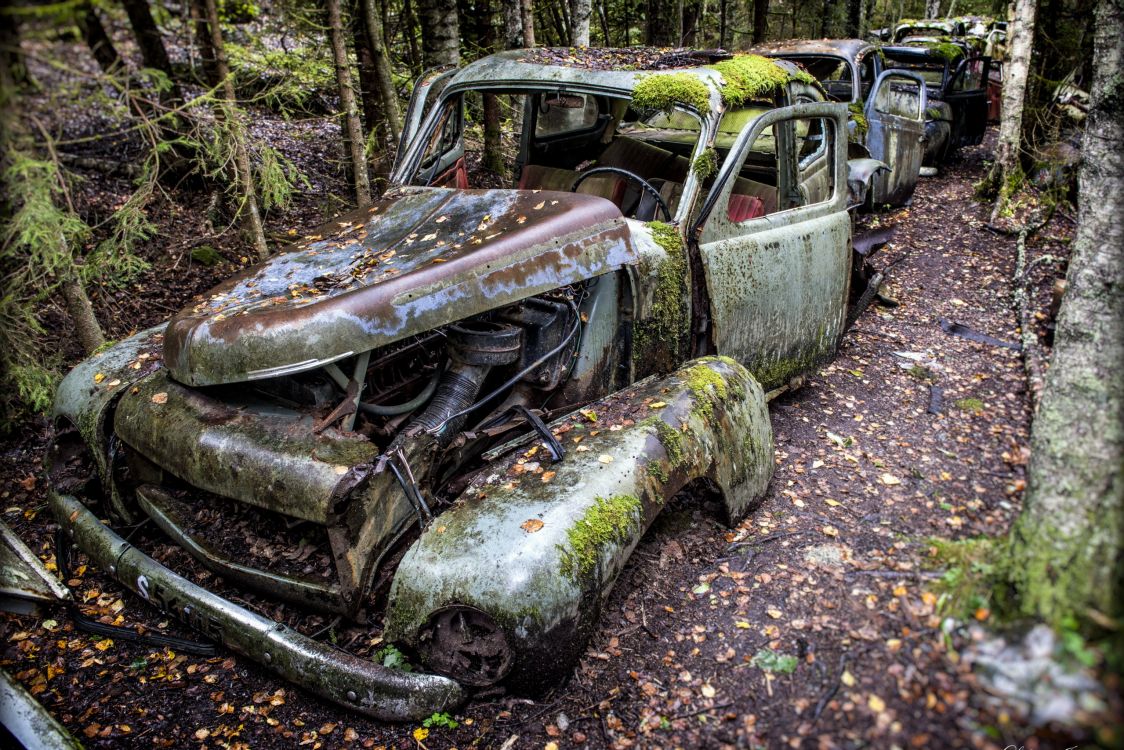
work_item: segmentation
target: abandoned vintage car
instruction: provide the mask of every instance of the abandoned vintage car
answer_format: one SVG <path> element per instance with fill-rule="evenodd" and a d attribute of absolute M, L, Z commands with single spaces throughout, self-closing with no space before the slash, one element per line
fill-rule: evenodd
<path fill-rule="evenodd" d="M 482 685 L 534 691 L 569 673 L 622 566 L 664 504 L 686 487 L 711 494 L 734 522 L 762 496 L 773 472 L 773 446 L 766 395 L 832 357 L 844 328 L 853 256 L 847 198 L 847 106 L 825 101 L 818 84 L 794 64 L 757 57 L 680 51 L 539 49 L 504 53 L 422 79 L 415 91 L 390 189 L 371 206 L 353 211 L 218 286 L 162 325 L 135 335 L 77 366 L 58 389 L 50 462 L 52 508 L 64 539 L 134 592 L 215 640 L 332 701 L 381 719 L 414 719 L 453 707 Z M 510 189 L 476 189 L 465 159 L 465 109 L 483 94 L 501 96 L 521 113 L 516 176 Z M 226 588 L 346 617 L 400 648 L 428 671 L 397 671 L 271 618 L 272 609 L 234 603 Z M 145 519 L 191 564 L 174 570 L 119 530 Z M 291 540 L 282 553 L 222 536 L 235 522 Z"/>
<path fill-rule="evenodd" d="M 990 57 L 965 55 L 963 47 L 952 43 L 920 41 L 913 45 L 882 47 L 882 53 L 886 68 L 914 72 L 925 80 L 929 90 L 929 110 L 925 127 L 929 136 L 926 151 L 926 164 L 939 164 L 961 147 L 975 145 L 982 141 L 989 119 L 989 83 Z"/>
<path fill-rule="evenodd" d="M 850 111 L 849 133 L 852 159 L 869 157 L 882 163 L 865 202 L 868 207 L 905 205 L 913 195 L 920 173 L 925 147 L 925 126 L 927 103 L 926 84 L 917 73 L 901 70 L 886 70 L 876 46 L 858 39 L 834 40 L 817 40 L 780 42 L 755 47 L 753 51 L 766 56 L 799 63 L 818 80 L 830 99 L 848 103 Z"/>

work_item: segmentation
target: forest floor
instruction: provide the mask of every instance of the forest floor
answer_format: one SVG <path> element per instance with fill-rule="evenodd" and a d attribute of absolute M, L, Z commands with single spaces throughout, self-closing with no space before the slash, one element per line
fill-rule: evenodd
<path fill-rule="evenodd" d="M 955 582 L 971 575 L 971 544 L 941 541 L 1004 537 L 1021 504 L 1031 411 L 1022 357 L 1015 349 L 968 340 L 942 330 L 942 319 L 1010 343 L 1020 338 L 1012 295 L 1017 243 L 985 228 L 988 209 L 973 199 L 973 183 L 983 175 L 990 142 L 963 151 L 938 177 L 922 180 L 911 207 L 872 220 L 895 231 L 873 264 L 889 271 L 884 293 L 898 304 L 871 306 L 844 337 L 837 359 L 770 405 L 776 441 L 776 473 L 763 504 L 735 529 L 722 525 L 716 507 L 682 497 L 665 512 L 634 553 L 611 595 L 582 662 L 563 685 L 536 700 L 503 696 L 480 697 L 453 713 L 457 728 L 380 724 L 324 703 L 238 656 L 198 657 L 98 638 L 78 630 L 66 609 L 38 618 L 0 618 L 4 666 L 89 747 L 491 747 L 942 747 L 1067 746 L 1069 737 L 1028 737 L 1017 716 L 988 697 L 960 652 L 990 619 L 989 602 L 956 596 Z M 157 322 L 245 262 L 236 233 L 215 231 L 206 223 L 207 197 L 184 188 L 158 200 L 152 214 L 161 232 L 143 251 L 153 268 L 129 289 L 95 296 L 99 314 L 114 338 Z M 39 418 L 0 445 L 2 516 L 53 566 L 41 464 L 48 424 Z M 333 126 L 310 120 L 274 133 L 264 117 L 254 125 L 313 178 L 313 186 L 290 212 L 269 218 L 274 234 L 329 216 L 337 205 L 324 197 L 342 188 L 317 145 L 338 140 Z M 70 584 L 85 613 L 121 624 L 188 637 L 192 636 L 94 569 L 79 568 Z M 110 208 L 128 189 L 127 181 L 90 174 L 77 200 L 93 212 Z M 1028 283 L 1043 338 L 1051 285 L 1065 264 L 1036 263 Z M 1062 215 L 1030 243 L 1030 257 L 1065 256 L 1072 223 Z M 51 330 L 67 363 L 79 359 L 61 314 Z M 225 258 L 213 268 L 192 263 L 189 251 L 205 241 Z"/>

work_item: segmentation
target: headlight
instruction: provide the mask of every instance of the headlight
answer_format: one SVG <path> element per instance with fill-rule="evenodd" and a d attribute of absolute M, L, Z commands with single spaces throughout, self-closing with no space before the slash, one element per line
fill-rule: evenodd
<path fill-rule="evenodd" d="M 418 655 L 429 668 L 453 678 L 463 684 L 480 687 L 496 683 L 506 675 L 512 666 L 512 654 L 506 638 L 491 616 L 476 608 L 463 605 L 454 605 L 439 609 L 433 613 L 418 632 Z"/>

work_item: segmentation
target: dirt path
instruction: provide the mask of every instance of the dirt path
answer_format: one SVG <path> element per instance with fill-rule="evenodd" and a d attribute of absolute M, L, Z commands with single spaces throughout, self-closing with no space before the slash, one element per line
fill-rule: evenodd
<path fill-rule="evenodd" d="M 939 325 L 942 318 L 1008 342 L 1018 338 L 1009 294 L 1015 242 L 982 230 L 985 214 L 970 198 L 986 149 L 971 149 L 940 178 L 923 181 L 911 209 L 880 220 L 896 224 L 896 235 L 874 264 L 891 267 L 887 292 L 900 306 L 870 308 L 846 336 L 837 360 L 771 406 L 777 449 L 777 474 L 763 505 L 735 530 L 721 525 L 713 506 L 685 498 L 668 511 L 638 549 L 606 605 L 601 626 L 574 676 L 554 693 L 534 701 L 482 697 L 455 715 L 457 729 L 434 728 L 418 743 L 413 727 L 382 725 L 342 712 L 234 657 L 203 658 L 91 639 L 61 614 L 46 621 L 2 619 L 3 663 L 90 747 L 240 747 L 452 747 L 565 747 L 942 746 L 1005 746 L 991 729 L 971 675 L 961 674 L 940 629 L 943 613 L 933 592 L 934 538 L 1004 534 L 1019 504 L 1028 427 L 1025 380 L 1018 352 L 949 335 Z M 52 560 L 37 473 L 43 431 L 32 425 L 19 440 L 4 445 L 4 518 L 33 538 L 44 559 Z M 129 623 L 187 636 L 93 570 L 81 572 L 74 588 L 90 610 Z M 987 619 L 986 602 L 979 602 L 977 616 Z"/>

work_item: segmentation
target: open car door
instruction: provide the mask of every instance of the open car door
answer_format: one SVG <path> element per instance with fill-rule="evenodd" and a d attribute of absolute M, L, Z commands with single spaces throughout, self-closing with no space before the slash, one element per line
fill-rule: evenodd
<path fill-rule="evenodd" d="M 950 143 L 953 148 L 978 144 L 982 141 L 988 120 L 988 102 L 987 89 L 991 59 L 985 56 L 977 56 L 963 59 L 945 85 L 941 97 L 952 109 L 952 130 Z"/>
<path fill-rule="evenodd" d="M 407 146 L 417 134 L 426 115 L 458 69 L 454 66 L 447 65 L 433 68 L 424 72 L 416 81 L 407 106 L 395 158 L 395 166 L 397 166 L 405 153 Z"/>
<path fill-rule="evenodd" d="M 867 99 L 864 113 L 868 126 L 866 145 L 871 157 L 887 164 L 891 170 L 877 175 L 871 187 L 871 197 L 874 204 L 904 205 L 912 195 L 919 177 L 925 146 L 925 113 L 927 105 L 927 89 L 923 78 L 917 73 L 900 70 L 886 70 L 878 76 Z"/>
<path fill-rule="evenodd" d="M 689 236 L 699 238 L 698 252 L 704 273 L 709 317 L 709 335 L 719 354 L 731 356 L 746 365 L 766 390 L 775 388 L 831 356 L 843 331 L 849 282 L 851 216 L 846 212 L 847 105 L 817 102 L 773 109 L 752 120 L 736 137 Z"/>

